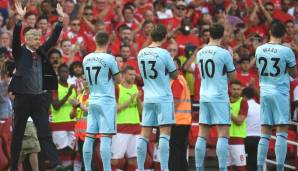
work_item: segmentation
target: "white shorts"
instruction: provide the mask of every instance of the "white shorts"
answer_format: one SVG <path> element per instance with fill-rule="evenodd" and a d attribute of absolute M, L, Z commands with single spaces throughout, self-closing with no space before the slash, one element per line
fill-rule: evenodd
<path fill-rule="evenodd" d="M 227 162 L 227 166 L 246 166 L 246 156 L 244 144 L 241 144 L 237 145 L 229 145 L 229 157 Z"/>
<path fill-rule="evenodd" d="M 66 147 L 71 147 L 69 148 L 74 149 L 76 143 L 76 139 L 74 131 L 52 131 L 52 134 L 53 142 L 58 150 L 62 149 Z"/>
<path fill-rule="evenodd" d="M 133 158 L 137 156 L 136 149 L 136 143 L 137 135 L 121 133 L 118 133 L 112 137 L 112 141 L 111 150 L 112 155 L 111 158 L 114 159 L 120 159 L 124 158 L 125 155 L 125 153 L 127 158 Z"/>

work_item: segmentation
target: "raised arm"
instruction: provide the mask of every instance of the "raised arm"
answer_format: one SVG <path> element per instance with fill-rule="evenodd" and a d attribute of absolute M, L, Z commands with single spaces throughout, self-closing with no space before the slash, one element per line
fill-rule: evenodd
<path fill-rule="evenodd" d="M 15 7 L 17 12 L 19 16 L 19 19 L 16 24 L 14 28 L 13 34 L 12 47 L 12 53 L 15 59 L 21 56 L 18 54 L 20 53 L 21 49 L 21 37 L 20 37 L 22 26 L 22 20 L 24 16 L 26 13 L 26 7 L 24 8 L 23 9 L 21 4 L 18 0 L 16 1 L 15 2 Z"/>
<path fill-rule="evenodd" d="M 63 9 L 59 3 L 58 2 L 56 10 L 59 16 L 58 22 L 55 27 L 52 33 L 52 34 L 49 38 L 42 46 L 42 48 L 46 51 L 47 51 L 52 47 L 55 45 L 58 40 L 63 27 L 63 20 L 65 16 L 64 11 L 63 13 Z"/>

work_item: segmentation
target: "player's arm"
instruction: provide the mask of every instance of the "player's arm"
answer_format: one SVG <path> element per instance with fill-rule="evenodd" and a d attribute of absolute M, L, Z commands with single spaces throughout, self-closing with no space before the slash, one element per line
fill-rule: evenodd
<path fill-rule="evenodd" d="M 297 70 L 296 65 L 293 67 L 288 68 L 288 71 L 291 77 L 293 78 L 297 78 Z"/>
<path fill-rule="evenodd" d="M 294 52 L 290 49 L 287 52 L 287 59 L 286 57 L 288 74 L 289 73 L 291 77 L 295 79 L 297 76 L 297 70 L 295 56 Z"/>
<path fill-rule="evenodd" d="M 237 117 L 232 114 L 231 116 L 231 120 L 237 125 L 239 126 L 244 123 L 247 116 L 248 109 L 248 105 L 247 100 L 244 99 L 241 101 L 239 115 Z"/>
<path fill-rule="evenodd" d="M 110 63 L 110 71 L 112 72 L 113 78 L 115 84 L 120 84 L 121 82 L 121 76 L 119 68 L 116 61 L 115 56 L 112 61 Z"/>
<path fill-rule="evenodd" d="M 173 71 L 169 73 L 171 79 L 177 79 L 178 77 L 178 71 L 176 70 Z"/>
<path fill-rule="evenodd" d="M 141 90 L 139 90 L 137 100 L 137 106 L 139 114 L 142 114 L 143 106 L 143 91 Z"/>
<path fill-rule="evenodd" d="M 233 71 L 227 73 L 227 74 L 230 81 L 236 80 L 236 74 L 235 70 Z"/>
<path fill-rule="evenodd" d="M 224 65 L 225 65 L 225 68 L 227 72 L 227 75 L 230 81 L 236 80 L 236 72 L 235 67 L 233 63 L 233 59 L 232 55 L 228 52 L 227 51 L 224 55 L 226 56 Z"/>
<path fill-rule="evenodd" d="M 121 82 L 121 76 L 120 72 L 118 73 L 113 75 L 113 79 L 115 84 L 120 84 Z"/>
<path fill-rule="evenodd" d="M 171 79 L 177 79 L 178 77 L 178 72 L 172 57 L 171 57 L 170 53 L 166 51 L 164 54 L 165 55 L 164 62 L 166 69 L 166 71 L 169 71 L 169 75 Z"/>
<path fill-rule="evenodd" d="M 192 67 L 193 62 L 194 63 L 196 56 L 196 55 L 198 51 L 198 48 L 185 63 L 183 66 L 183 70 L 189 72 L 193 73 L 194 71 L 194 69 Z"/>

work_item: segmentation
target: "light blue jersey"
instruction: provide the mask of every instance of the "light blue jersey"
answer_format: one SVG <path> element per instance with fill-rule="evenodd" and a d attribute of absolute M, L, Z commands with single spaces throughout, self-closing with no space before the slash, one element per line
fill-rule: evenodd
<path fill-rule="evenodd" d="M 100 100 L 100 101 L 109 102 L 115 103 L 115 90 L 113 81 L 112 76 L 119 73 L 119 70 L 115 59 L 114 56 L 104 53 L 90 53 L 85 57 L 83 61 L 84 73 L 87 80 L 90 91 L 90 102 Z"/>
<path fill-rule="evenodd" d="M 142 77 L 144 81 L 144 103 L 148 103 L 173 102 L 172 90 L 171 92 L 169 72 L 175 72 L 176 68 L 172 58 L 168 51 L 164 49 L 157 47 L 148 47 L 141 50 L 138 55 L 138 65 L 141 72 Z"/>
<path fill-rule="evenodd" d="M 229 51 L 218 46 L 212 45 L 207 45 L 197 53 L 197 57 L 196 61 L 199 67 L 200 73 L 201 82 L 200 95 L 200 102 L 229 102 L 228 89 L 228 83 L 227 72 L 233 72 L 235 69 L 232 57 Z"/>
<path fill-rule="evenodd" d="M 267 43 L 260 46 L 256 50 L 256 64 L 258 69 L 260 82 L 260 86 L 261 96 L 272 95 L 280 93 L 285 95 L 289 95 L 289 88 L 290 78 L 287 69 L 296 65 L 295 56 L 292 50 L 288 47 L 278 44 L 273 44 Z"/>

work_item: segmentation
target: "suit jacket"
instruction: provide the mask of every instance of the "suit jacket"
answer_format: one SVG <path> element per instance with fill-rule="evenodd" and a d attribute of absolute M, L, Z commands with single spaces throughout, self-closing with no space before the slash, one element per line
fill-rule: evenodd
<path fill-rule="evenodd" d="M 33 60 L 32 53 L 25 45 L 21 45 L 21 35 L 20 37 L 22 26 L 22 22 L 20 19 L 16 24 L 13 33 L 13 38 L 12 53 L 15 61 L 16 71 L 12 78 L 12 80 L 9 86 L 9 91 L 16 93 L 20 93 L 22 94 L 26 92 L 26 88 L 24 85 L 25 80 L 24 77 L 27 77 L 23 74 L 32 68 Z M 58 22 L 55 27 L 52 34 L 47 41 L 36 50 L 36 54 L 41 58 L 42 68 L 42 90 L 57 90 L 58 84 L 57 76 L 50 63 L 47 56 L 47 52 L 51 47 L 55 45 L 58 39 L 63 27 L 62 23 Z"/>

